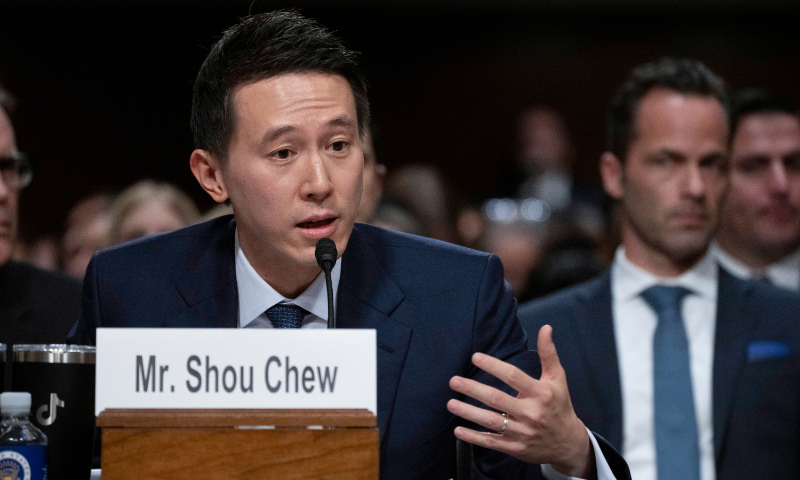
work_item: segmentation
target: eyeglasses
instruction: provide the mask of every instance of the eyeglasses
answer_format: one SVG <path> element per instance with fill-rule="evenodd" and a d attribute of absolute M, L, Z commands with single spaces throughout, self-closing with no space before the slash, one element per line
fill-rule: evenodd
<path fill-rule="evenodd" d="M 32 179 L 33 173 L 30 165 L 24 154 L 18 154 L 15 156 L 8 156 L 0 157 L 0 175 L 5 186 L 10 189 L 17 190 L 21 190 L 30 184 Z"/>

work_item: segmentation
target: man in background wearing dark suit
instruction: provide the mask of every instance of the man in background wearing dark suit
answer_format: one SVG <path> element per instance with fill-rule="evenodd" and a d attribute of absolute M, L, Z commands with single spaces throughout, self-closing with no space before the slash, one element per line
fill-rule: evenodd
<path fill-rule="evenodd" d="M 315 22 L 288 11 L 252 16 L 228 30 L 209 52 L 195 83 L 192 123 L 197 149 L 191 154 L 190 167 L 201 186 L 216 202 L 230 200 L 235 215 L 98 253 L 87 268 L 82 315 L 71 337 L 74 342 L 94 342 L 96 327 L 324 328 L 327 322 L 325 283 L 313 251 L 319 238 L 332 238 L 341 254 L 332 272 L 338 327 L 377 330 L 378 372 L 378 422 L 381 438 L 381 479 L 449 479 L 455 472 L 455 437 L 477 444 L 476 463 L 491 477 L 508 478 L 618 477 L 627 478 L 627 467 L 614 451 L 590 435 L 571 409 L 566 383 L 547 329 L 540 336 L 541 380 L 532 379 L 540 368 L 515 317 L 515 300 L 502 281 L 502 268 L 495 256 L 354 223 L 362 191 L 364 160 L 362 145 L 369 117 L 365 80 L 353 56 L 334 35 Z M 460 424 L 458 416 L 498 433 L 481 433 Z"/>
<path fill-rule="evenodd" d="M 7 113 L 12 103 L 10 95 L 0 85 L 0 342 L 8 345 L 8 360 L 11 354 L 11 344 L 28 344 L 63 343 L 80 310 L 80 283 L 60 274 L 43 270 L 29 265 L 11 260 L 12 252 L 16 242 L 19 192 L 31 181 L 32 174 L 30 167 L 18 149 L 13 128 Z"/>
<path fill-rule="evenodd" d="M 520 307 L 519 318 L 527 332 L 535 332 L 543 324 L 553 325 L 553 340 L 560 354 L 576 412 L 589 428 L 600 433 L 624 453 L 634 480 L 800 478 L 800 378 L 798 367 L 800 297 L 774 287 L 733 277 L 717 265 L 707 250 L 727 185 L 728 134 L 727 98 L 721 80 L 698 61 L 665 59 L 636 69 L 612 104 L 609 116 L 609 151 L 601 156 L 600 166 L 605 189 L 621 206 L 622 240 L 609 274 Z"/>
<path fill-rule="evenodd" d="M 14 130 L 7 113 L 11 103 L 11 96 L 0 85 L 0 343 L 63 343 L 80 311 L 80 283 L 59 273 L 47 271 L 10 259 L 17 239 L 18 215 L 18 203 L 20 191 L 29 184 L 32 178 L 31 168 L 17 147 Z"/>
<path fill-rule="evenodd" d="M 800 112 L 791 101 L 760 89 L 745 89 L 734 95 L 734 113 L 732 125 L 730 189 L 723 204 L 720 224 L 712 251 L 722 266 L 736 276 L 768 280 L 774 285 L 800 292 Z"/>

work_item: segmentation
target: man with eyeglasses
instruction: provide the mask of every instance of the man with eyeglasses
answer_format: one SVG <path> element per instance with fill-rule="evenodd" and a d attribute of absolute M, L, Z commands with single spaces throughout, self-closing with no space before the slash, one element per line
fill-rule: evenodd
<path fill-rule="evenodd" d="M 10 95 L 0 85 L 0 342 L 9 345 L 23 343 L 63 343 L 80 310 L 80 282 L 59 273 L 43 270 L 11 259 L 17 233 L 18 201 L 20 191 L 29 184 L 32 178 L 31 167 L 17 148 L 13 127 L 7 113 L 12 104 Z"/>

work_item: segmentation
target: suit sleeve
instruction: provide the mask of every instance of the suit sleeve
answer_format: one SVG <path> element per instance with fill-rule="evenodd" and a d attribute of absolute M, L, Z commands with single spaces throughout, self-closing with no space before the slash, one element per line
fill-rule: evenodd
<path fill-rule="evenodd" d="M 98 275 L 97 268 L 97 255 L 94 255 L 87 268 L 83 283 L 82 302 L 81 313 L 78 320 L 72 329 L 66 342 L 70 344 L 87 345 L 96 345 L 96 328 L 102 326 L 100 314 L 100 305 L 98 292 L 97 279 Z"/>
<path fill-rule="evenodd" d="M 516 316 L 517 304 L 509 285 L 504 281 L 502 263 L 493 255 L 488 258 L 476 304 L 473 333 L 473 351 L 482 352 L 514 365 L 536 379 L 541 377 L 541 366 L 538 355 L 527 348 L 527 337 Z M 538 479 L 543 478 L 541 466 L 527 463 L 499 452 L 473 446 L 475 467 L 488 478 L 499 478 Z M 600 436 L 595 434 L 598 444 L 617 479 L 630 479 L 626 461 Z M 513 395 L 518 393 L 494 377 L 479 369 L 473 368 L 470 377 L 477 381 L 494 387 Z M 539 332 L 530 332 L 533 336 Z"/>

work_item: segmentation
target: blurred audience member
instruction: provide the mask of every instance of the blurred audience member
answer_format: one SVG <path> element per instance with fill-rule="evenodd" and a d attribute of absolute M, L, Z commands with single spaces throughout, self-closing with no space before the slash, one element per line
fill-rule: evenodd
<path fill-rule="evenodd" d="M 375 215 L 371 224 L 378 227 L 393 231 L 425 236 L 428 233 L 423 226 L 422 222 L 413 214 L 408 206 L 398 199 L 388 196 L 383 196 L 377 208 Z"/>
<path fill-rule="evenodd" d="M 441 175 L 434 167 L 426 165 L 410 165 L 391 172 L 388 176 L 386 184 L 386 194 L 406 206 L 411 214 L 421 226 L 421 235 L 428 237 L 453 243 L 456 241 L 454 219 L 450 202 L 449 192 Z"/>
<path fill-rule="evenodd" d="M 110 212 L 113 201 L 113 196 L 106 194 L 95 194 L 81 200 L 73 206 L 68 214 L 65 231 L 61 246 L 62 268 L 67 274 L 79 279 L 83 278 L 88 264 L 94 253 L 106 247 L 110 224 Z"/>
<path fill-rule="evenodd" d="M 0 86 L 0 343 L 10 344 L 25 343 L 63 343 L 80 311 L 80 282 L 59 273 L 43 270 L 27 264 L 11 260 L 12 251 L 17 240 L 18 212 L 18 203 L 20 191 L 31 182 L 32 176 L 31 168 L 17 147 L 14 130 L 7 113 L 11 103 L 10 95 Z M 5 362 L 7 368 L 11 362 Z"/>
<path fill-rule="evenodd" d="M 734 100 L 734 115 L 731 160 L 730 188 L 724 206 L 714 252 L 721 264 L 732 273 L 743 278 L 762 278 L 784 288 L 800 291 L 800 114 L 793 102 L 762 90 L 750 89 L 738 92 Z"/>
<path fill-rule="evenodd" d="M 386 181 L 387 170 L 385 165 L 378 163 L 378 159 L 377 155 L 381 147 L 381 140 L 378 129 L 372 124 L 364 140 L 363 151 L 364 158 L 363 191 L 361 200 L 356 217 L 356 222 L 363 223 L 372 223 L 374 219 L 383 194 L 385 179 Z"/>
<path fill-rule="evenodd" d="M 504 277 L 511 287 L 518 299 L 527 290 L 530 274 L 538 265 L 541 260 L 544 242 L 542 236 L 542 232 L 535 229 L 529 224 L 524 222 L 487 222 L 486 231 L 484 237 L 482 250 L 497 255 L 503 263 Z"/>
<path fill-rule="evenodd" d="M 60 266 L 59 244 L 53 235 L 45 235 L 38 238 L 27 247 L 24 261 L 42 269 L 51 270 L 58 270 Z"/>
<path fill-rule="evenodd" d="M 144 237 L 176 230 L 195 223 L 199 217 L 199 211 L 189 196 L 171 184 L 159 183 L 150 180 L 146 180 L 135 184 L 122 192 L 112 206 L 109 239 L 111 245 L 115 245 Z"/>
<path fill-rule="evenodd" d="M 523 198 L 536 198 L 547 202 L 551 209 L 561 212 L 581 204 L 600 211 L 605 198 L 599 185 L 584 182 L 574 176 L 573 169 L 575 150 L 565 122 L 561 114 L 550 108 L 537 106 L 528 109 L 519 116 L 516 133 L 517 143 L 512 161 L 502 164 L 498 186 L 493 193 L 494 197 Z"/>

